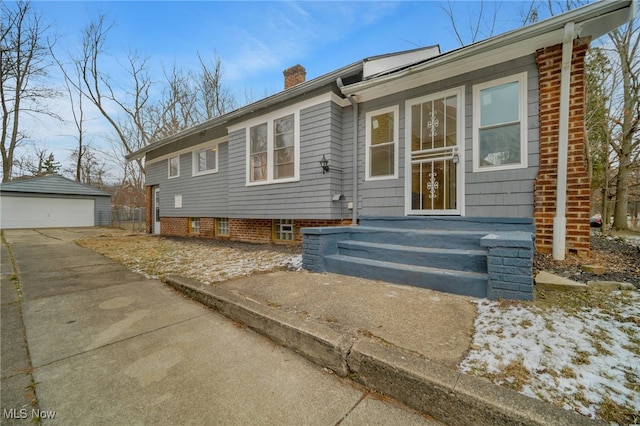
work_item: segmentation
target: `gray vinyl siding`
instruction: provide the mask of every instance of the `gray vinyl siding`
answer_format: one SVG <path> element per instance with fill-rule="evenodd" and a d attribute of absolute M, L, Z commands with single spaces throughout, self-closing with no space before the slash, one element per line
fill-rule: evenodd
<path fill-rule="evenodd" d="M 331 201 L 332 194 L 340 188 L 340 174 L 336 171 L 323 175 L 319 162 L 324 154 L 333 166 L 339 167 L 342 142 L 340 138 L 341 120 L 340 108 L 330 101 L 300 110 L 300 159 L 299 172 L 300 180 L 296 182 L 276 183 L 246 186 L 247 154 L 246 128 L 229 134 L 229 217 L 240 218 L 325 219 L 340 219 L 340 203 Z"/>
<path fill-rule="evenodd" d="M 465 176 L 465 216 L 480 217 L 533 217 L 534 197 L 534 185 L 539 163 L 538 74 L 535 58 L 531 55 L 509 62 L 497 65 L 434 83 L 367 102 L 360 106 L 358 147 L 359 157 L 358 168 L 360 185 L 359 190 L 360 209 L 359 214 L 367 216 L 404 216 L 405 158 L 407 154 L 405 147 L 405 101 L 436 93 L 461 86 L 465 86 L 465 144 L 464 148 Z M 521 169 L 473 173 L 473 145 L 473 100 L 472 93 L 473 85 L 484 82 L 524 72 L 528 73 L 527 89 L 528 93 L 528 167 Z M 365 182 L 365 113 L 395 105 L 399 106 L 399 144 L 398 179 Z M 345 136 L 351 137 L 348 131 Z"/>
<path fill-rule="evenodd" d="M 94 197 L 94 222 L 95 226 L 106 226 L 111 225 L 112 216 L 111 203 L 111 197 Z"/>
<path fill-rule="evenodd" d="M 228 165 L 226 158 L 228 153 L 228 143 L 220 143 L 218 147 L 218 172 L 193 177 L 192 164 L 192 152 L 180 154 L 180 173 L 179 177 L 168 179 L 168 159 L 162 160 L 146 166 L 147 185 L 160 186 L 160 209 L 162 217 L 227 217 L 228 211 L 228 187 L 227 183 Z M 175 208 L 175 195 L 182 195 L 182 208 Z"/>
<path fill-rule="evenodd" d="M 538 117 L 538 73 L 534 56 L 530 55 L 516 60 L 482 69 L 359 104 L 358 127 L 358 214 L 369 216 L 405 216 L 405 158 L 407 154 L 405 146 L 405 101 L 463 86 L 465 95 L 464 102 L 465 127 L 464 158 L 465 175 L 464 215 L 475 217 L 533 217 L 534 182 L 538 171 L 539 122 Z M 328 101 L 300 110 L 300 148 L 299 181 L 247 186 L 247 151 L 246 128 L 240 128 L 228 135 L 228 143 L 219 144 L 218 173 L 192 177 L 192 153 L 188 152 L 180 155 L 180 177 L 168 180 L 168 159 L 146 165 L 147 185 L 160 185 L 161 215 L 175 217 L 215 217 L 280 219 L 349 219 L 352 212 L 346 207 L 353 199 L 353 108 L 349 105 L 344 107 Z M 472 168 L 473 108 L 473 85 L 517 73 L 528 72 L 528 168 L 474 173 Z M 399 109 L 398 150 L 398 178 L 373 181 L 365 181 L 365 117 L 367 112 L 398 105 Z M 333 170 L 323 175 L 319 162 L 324 154 Z M 172 145 L 176 150 L 187 148 L 199 140 L 179 141 Z M 174 195 L 182 195 L 182 208 L 174 208 Z M 332 201 L 332 195 L 343 194 L 345 201 Z M 169 147 L 163 147 L 162 155 L 170 153 Z M 261 113 L 272 113 L 272 109 Z"/>
<path fill-rule="evenodd" d="M 534 185 L 539 166 L 539 127 L 538 104 L 539 100 L 538 85 L 538 71 L 534 56 L 532 55 L 506 63 L 483 69 L 474 74 L 474 81 L 466 87 L 466 114 L 465 123 L 466 129 L 465 152 L 465 186 L 466 216 L 489 217 L 533 217 L 534 209 Z M 473 159 L 472 144 L 473 130 L 472 109 L 473 105 L 472 92 L 472 85 L 524 72 L 528 72 L 527 87 L 528 92 L 527 153 L 528 168 L 510 170 L 473 172 Z"/>

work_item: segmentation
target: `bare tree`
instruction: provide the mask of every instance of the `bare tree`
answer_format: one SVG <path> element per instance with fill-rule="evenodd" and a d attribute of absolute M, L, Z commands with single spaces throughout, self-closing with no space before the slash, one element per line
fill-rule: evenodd
<path fill-rule="evenodd" d="M 199 99 L 201 105 L 199 108 L 200 114 L 199 121 L 207 120 L 217 116 L 222 115 L 232 110 L 236 107 L 236 100 L 229 90 L 226 89 L 222 83 L 223 72 L 221 59 L 215 55 L 210 67 L 198 52 L 198 56 L 201 67 L 199 77 L 196 83 L 195 92 L 200 94 Z"/>
<path fill-rule="evenodd" d="M 44 42 L 44 38 L 50 27 L 42 22 L 41 16 L 32 11 L 29 0 L 16 2 L 2 2 L 1 9 L 2 23 L 0 27 L 0 96 L 2 111 L 2 132 L 0 136 L 0 147 L 3 165 L 3 182 L 9 181 L 12 176 L 15 149 L 28 136 L 20 125 L 20 118 L 24 115 L 38 116 L 45 115 L 51 117 L 60 118 L 43 104 L 43 100 L 53 98 L 58 95 L 57 91 L 37 83 L 41 78 L 47 76 L 47 69 L 50 65 L 49 50 Z"/>
<path fill-rule="evenodd" d="M 159 100 L 147 107 L 148 131 L 152 140 L 161 139 L 232 110 L 236 105 L 234 97 L 222 84 L 222 62 L 216 55 L 208 65 L 199 53 L 200 73 L 185 71 L 174 64 L 170 71 L 165 71 L 165 87 Z"/>
<path fill-rule="evenodd" d="M 152 135 L 151 139 L 156 140 L 169 136 L 196 124 L 199 122 L 198 105 L 198 97 L 194 90 L 194 74 L 185 72 L 174 64 L 172 68 L 164 73 L 165 81 L 164 80 L 165 87 L 159 100 L 152 104 L 148 105 L 146 112 L 148 120 L 147 126 Z"/>
<path fill-rule="evenodd" d="M 611 138 L 611 146 L 617 155 L 618 171 L 616 179 L 616 201 L 614 209 L 614 220 L 613 227 L 617 229 L 628 229 L 627 218 L 630 173 L 640 154 L 640 56 L 639 45 L 640 21 L 636 19 L 621 29 L 617 29 L 609 34 L 613 47 L 614 57 L 619 67 L 619 72 L 616 78 L 622 85 L 619 95 L 619 106 L 614 110 L 610 111 L 610 119 L 614 125 L 613 134 Z"/>
<path fill-rule="evenodd" d="M 69 81 L 70 77 L 66 72 L 61 64 L 56 60 L 63 71 L 65 78 L 65 84 L 69 98 L 74 124 L 77 131 L 76 139 L 78 144 L 72 155 L 72 159 L 75 165 L 74 175 L 76 182 L 82 182 L 83 161 L 88 149 L 88 147 L 85 141 L 84 119 L 83 96 L 81 91 L 77 89 L 81 85 L 80 76 L 76 76 L 78 80 L 77 84 L 71 84 Z"/>
<path fill-rule="evenodd" d="M 32 146 L 33 156 L 27 154 L 22 157 L 23 164 L 21 166 L 26 172 L 33 176 L 43 176 L 53 174 L 57 174 L 61 168 L 60 162 L 56 161 L 53 152 L 50 152 L 44 144 L 37 143 Z"/>
<path fill-rule="evenodd" d="M 81 54 L 71 60 L 80 82 L 67 78 L 72 87 L 95 106 L 114 131 L 112 160 L 121 166 L 123 173 L 123 182 L 142 191 L 144 184 L 144 159 L 138 159 L 131 163 L 125 161 L 124 157 L 155 141 L 171 135 L 229 110 L 234 106 L 233 97 L 221 85 L 221 61 L 216 57 L 211 67 L 200 57 L 200 73 L 185 71 L 174 65 L 172 69 L 165 73 L 165 88 L 158 99 L 152 98 L 152 93 L 157 93 L 157 84 L 152 83 L 149 72 L 147 58 L 135 52 L 129 52 L 118 70 L 126 75 L 113 80 L 107 72 L 105 66 L 107 36 L 112 26 L 103 14 L 86 26 L 83 33 Z M 83 151 L 77 151 L 81 157 Z M 80 165 L 82 158 L 77 159 Z"/>
<path fill-rule="evenodd" d="M 67 83 L 78 92 L 78 99 L 85 98 L 96 108 L 111 127 L 115 134 L 115 150 L 123 157 L 153 141 L 148 131 L 146 110 L 150 95 L 151 81 L 146 68 L 147 62 L 146 58 L 134 52 L 127 54 L 125 63 L 120 65 L 121 70 L 127 74 L 128 78 L 120 79 L 117 85 L 105 71 L 103 63 L 107 35 L 113 24 L 107 23 L 105 15 L 100 15 L 96 20 L 89 23 L 85 28 L 82 35 L 82 52 L 71 61 L 78 78 L 77 83 L 70 75 L 65 66 L 60 65 L 65 73 Z M 123 168 L 123 180 L 142 190 L 143 186 L 144 166 L 143 160 L 139 159 L 134 163 Z M 85 162 L 83 158 L 89 151 L 83 148 L 83 141 L 79 140 L 78 150 L 75 150 L 76 176 L 82 175 L 83 164 L 90 163 L 91 157 Z M 79 102 L 76 123 L 80 138 L 83 134 L 82 119 L 79 114 L 83 110 Z M 116 164 L 122 164 L 122 159 L 116 159 Z"/>
<path fill-rule="evenodd" d="M 93 149 L 87 145 L 81 147 L 82 151 L 80 156 L 79 154 L 80 148 L 74 150 L 70 157 L 74 164 L 74 168 L 73 173 L 76 173 L 79 178 L 75 179 L 79 182 L 99 188 L 105 188 L 106 186 L 107 171 L 108 167 L 104 159 L 104 154 L 101 153 Z"/>
<path fill-rule="evenodd" d="M 464 28 L 456 15 L 451 1 L 448 0 L 446 6 L 440 6 L 449 19 L 452 28 L 455 36 L 459 44 L 463 46 L 474 43 L 481 38 L 487 38 L 492 36 L 495 29 L 497 16 L 499 7 L 495 0 L 490 6 L 483 0 L 476 3 L 479 9 L 476 12 L 474 17 L 470 14 L 464 14 L 470 17 L 465 25 L 469 28 Z M 469 8 L 469 3 L 465 3 L 465 8 Z"/>

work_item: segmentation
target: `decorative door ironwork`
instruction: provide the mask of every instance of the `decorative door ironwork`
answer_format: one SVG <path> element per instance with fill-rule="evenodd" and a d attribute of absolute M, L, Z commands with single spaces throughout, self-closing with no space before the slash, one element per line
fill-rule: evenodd
<path fill-rule="evenodd" d="M 433 213 L 454 214 L 459 213 L 458 190 L 459 145 L 458 136 L 458 95 L 453 95 L 435 98 L 411 105 L 411 155 L 410 159 L 411 175 L 411 213 Z"/>

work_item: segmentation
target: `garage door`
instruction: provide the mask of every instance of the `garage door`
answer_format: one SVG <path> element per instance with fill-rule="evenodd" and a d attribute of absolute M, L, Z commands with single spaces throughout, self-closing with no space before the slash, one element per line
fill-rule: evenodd
<path fill-rule="evenodd" d="M 34 197 L 23 197 L 1 196 L 0 201 L 0 227 L 4 229 L 23 228 L 66 227 L 94 226 L 94 215 L 95 203 L 93 199 L 38 198 Z"/>

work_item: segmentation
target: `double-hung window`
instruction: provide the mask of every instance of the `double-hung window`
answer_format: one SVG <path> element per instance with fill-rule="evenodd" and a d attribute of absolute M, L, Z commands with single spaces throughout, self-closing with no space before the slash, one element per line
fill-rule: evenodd
<path fill-rule="evenodd" d="M 297 126 L 297 113 L 287 114 L 288 115 L 277 116 L 264 122 L 249 127 L 247 132 L 248 142 L 248 161 L 247 180 L 248 184 L 272 183 L 279 182 L 293 181 L 298 179 L 299 157 L 299 138 Z"/>
<path fill-rule="evenodd" d="M 197 150 L 193 152 L 193 176 L 202 175 L 217 172 L 218 156 L 217 146 L 213 146 Z"/>
<path fill-rule="evenodd" d="M 174 178 L 179 177 L 180 173 L 180 156 L 176 156 L 174 157 L 169 158 L 168 163 L 169 168 L 168 173 L 168 177 L 170 178 Z"/>
<path fill-rule="evenodd" d="M 274 168 L 273 179 L 290 178 L 294 176 L 295 161 L 294 158 L 295 154 L 294 133 L 294 115 L 287 115 L 289 116 L 274 120 Z"/>
<path fill-rule="evenodd" d="M 516 75 L 476 85 L 473 88 L 474 115 L 473 120 L 473 146 L 474 150 L 473 163 L 473 171 L 483 171 L 522 168 L 527 167 L 527 97 L 526 72 Z"/>
<path fill-rule="evenodd" d="M 366 153 L 366 180 L 372 180 L 397 178 L 398 138 L 399 109 L 397 105 L 393 107 L 366 113 L 366 131 L 365 135 L 367 148 Z"/>
<path fill-rule="evenodd" d="M 267 123 L 264 123 L 250 128 L 250 181 L 255 182 L 266 181 L 268 178 L 268 133 L 267 135 L 268 128 Z"/>

